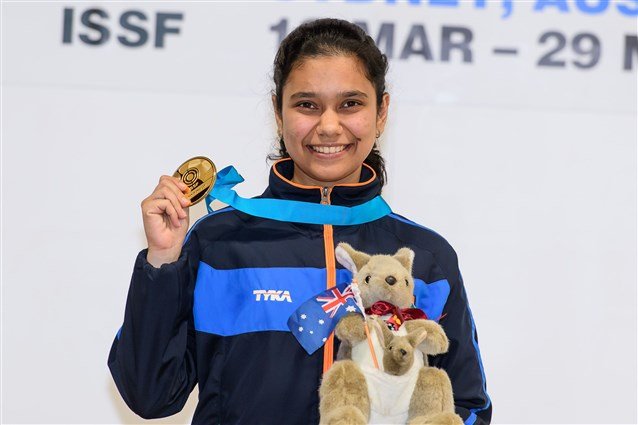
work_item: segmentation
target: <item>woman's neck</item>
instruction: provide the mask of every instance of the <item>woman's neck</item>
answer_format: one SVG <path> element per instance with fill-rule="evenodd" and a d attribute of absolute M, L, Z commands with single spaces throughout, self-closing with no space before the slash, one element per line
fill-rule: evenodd
<path fill-rule="evenodd" d="M 355 184 L 360 182 L 362 167 L 357 168 L 354 172 L 337 180 L 322 180 L 316 177 L 311 176 L 304 172 L 295 164 L 294 169 L 293 176 L 291 180 L 295 183 L 306 186 L 329 187 L 346 184 Z"/>

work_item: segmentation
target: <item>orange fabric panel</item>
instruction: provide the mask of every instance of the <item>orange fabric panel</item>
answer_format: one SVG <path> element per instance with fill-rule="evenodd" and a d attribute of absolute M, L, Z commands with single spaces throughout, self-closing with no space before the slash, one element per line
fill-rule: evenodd
<path fill-rule="evenodd" d="M 324 225 L 324 246 L 326 262 L 327 277 L 326 288 L 330 288 L 336 285 L 336 269 L 335 250 L 332 225 Z M 334 355 L 334 332 L 330 334 L 330 335 L 324 346 L 324 354 L 323 371 L 324 373 L 329 370 L 333 363 Z M 330 193 L 333 188 L 329 188 L 327 196 L 327 203 L 330 204 Z"/>

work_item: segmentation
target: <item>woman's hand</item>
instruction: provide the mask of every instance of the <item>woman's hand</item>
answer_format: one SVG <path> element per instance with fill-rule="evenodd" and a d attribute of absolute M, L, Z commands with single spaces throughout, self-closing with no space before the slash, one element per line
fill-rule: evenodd
<path fill-rule="evenodd" d="M 141 204 L 144 228 L 148 244 L 147 261 L 158 269 L 162 264 L 174 262 L 179 258 L 183 242 L 187 233 L 189 225 L 189 214 L 186 208 L 191 205 L 190 200 L 183 195 L 191 190 L 176 177 L 162 175 L 157 186 L 150 196 L 144 199 Z"/>

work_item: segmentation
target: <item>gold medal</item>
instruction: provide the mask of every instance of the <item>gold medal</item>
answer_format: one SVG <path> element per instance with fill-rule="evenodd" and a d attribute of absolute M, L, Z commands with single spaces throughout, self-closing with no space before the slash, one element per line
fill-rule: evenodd
<path fill-rule="evenodd" d="M 193 205 L 205 198 L 212 188 L 215 182 L 217 171 L 215 165 L 210 159 L 201 156 L 197 156 L 186 161 L 174 172 L 173 177 L 177 177 L 190 188 L 190 192 L 184 195 L 189 198 Z"/>

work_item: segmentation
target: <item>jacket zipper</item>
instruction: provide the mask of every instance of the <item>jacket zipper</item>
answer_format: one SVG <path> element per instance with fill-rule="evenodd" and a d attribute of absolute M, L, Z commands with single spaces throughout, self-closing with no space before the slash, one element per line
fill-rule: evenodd
<path fill-rule="evenodd" d="M 321 204 L 327 205 L 330 204 L 329 194 L 330 190 L 330 188 L 328 187 L 323 187 L 322 189 L 322 193 Z"/>
<path fill-rule="evenodd" d="M 330 288 L 336 285 L 336 268 L 334 246 L 333 229 L 332 225 L 324 224 L 324 247 L 326 262 L 327 279 L 326 288 Z M 334 331 L 328 338 L 324 346 L 323 373 L 327 372 L 333 364 L 334 355 L 333 351 L 334 347 Z M 330 205 L 330 195 L 332 188 L 328 187 L 323 187 L 321 191 L 321 204 L 326 205 Z"/>

